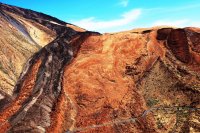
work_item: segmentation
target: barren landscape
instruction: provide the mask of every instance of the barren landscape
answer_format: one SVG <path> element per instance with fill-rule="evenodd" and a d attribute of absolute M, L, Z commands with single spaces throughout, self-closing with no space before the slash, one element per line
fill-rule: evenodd
<path fill-rule="evenodd" d="M 44 132 L 51 133 L 127 133 L 200 133 L 200 28 L 194 27 L 179 28 L 175 27 L 158 27 L 134 29 L 128 31 L 102 34 L 97 32 L 90 31 L 41 13 L 30 10 L 4 4 L 0 3 L 0 8 L 0 117 L 0 133 L 9 132 L 18 133 L 27 132 L 40 133 Z"/>

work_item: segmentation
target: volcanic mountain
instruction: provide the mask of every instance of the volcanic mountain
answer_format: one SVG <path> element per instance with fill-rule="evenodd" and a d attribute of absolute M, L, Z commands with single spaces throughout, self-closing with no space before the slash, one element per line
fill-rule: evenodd
<path fill-rule="evenodd" d="M 95 32 L 87 31 L 74 25 L 69 24 L 47 15 L 29 10 L 3 4 L 0 7 L 1 53 L 0 58 L 1 65 L 0 96 L 0 132 L 12 132 L 16 133 L 27 132 L 39 133 L 43 132 L 62 133 L 72 133 L 76 132 L 89 133 L 171 133 L 179 132 L 184 133 L 200 133 L 200 29 L 192 27 L 182 28 L 159 27 L 144 29 L 137 29 L 123 32 L 108 34 L 102 34 Z"/>

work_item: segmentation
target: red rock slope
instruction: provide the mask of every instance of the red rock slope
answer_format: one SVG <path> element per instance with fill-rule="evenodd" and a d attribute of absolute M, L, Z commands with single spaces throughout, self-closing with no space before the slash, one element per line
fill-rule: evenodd
<path fill-rule="evenodd" d="M 66 29 L 62 29 L 59 33 L 58 37 L 35 54 L 30 58 L 20 76 L 13 92 L 12 96 L 7 95 L 2 92 L 0 96 L 0 132 L 12 132 L 17 133 L 25 132 L 72 133 L 76 132 L 87 133 L 173 133 L 177 132 L 184 133 L 200 133 L 200 37 L 200 29 L 196 28 L 186 28 L 182 29 L 170 28 L 151 28 L 147 30 L 135 30 L 112 34 L 106 34 L 102 35 L 94 32 L 73 32 L 73 34 Z"/>

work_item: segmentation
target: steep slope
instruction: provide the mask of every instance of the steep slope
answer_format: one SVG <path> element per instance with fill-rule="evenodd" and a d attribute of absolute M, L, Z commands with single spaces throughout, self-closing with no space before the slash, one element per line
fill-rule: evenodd
<path fill-rule="evenodd" d="M 24 64 L 33 54 L 52 41 L 59 35 L 64 31 L 68 30 L 68 34 L 73 34 L 79 28 L 73 25 L 74 29 L 66 26 L 69 24 L 44 14 L 21 8 L 7 5 L 0 3 L 0 33 L 1 31 L 0 41 L 1 45 L 0 46 L 0 90 L 6 92 L 4 93 L 12 94 L 13 89 L 20 74 L 22 70 Z"/>
<path fill-rule="evenodd" d="M 199 116 L 200 106 L 199 104 L 200 100 L 199 57 L 198 47 L 199 43 L 199 33 L 186 29 L 158 29 L 160 30 L 151 29 L 151 30 L 134 33 L 127 32 L 110 35 L 108 34 L 98 37 L 91 37 L 84 42 L 75 60 L 65 69 L 63 81 L 63 88 L 69 96 L 76 112 L 74 117 L 75 121 L 74 125 L 69 128 L 73 131 L 98 132 L 174 132 L 199 132 L 200 121 Z M 198 48 L 195 52 L 192 47 Z"/>
<path fill-rule="evenodd" d="M 93 32 L 80 32 L 69 35 L 67 30 L 53 41 L 38 52 L 28 62 L 16 85 L 12 97 L 2 93 L 0 104 L 1 108 L 0 113 L 0 132 L 68 132 L 98 132 L 107 133 L 116 132 L 122 133 L 126 132 L 143 133 L 149 132 L 150 133 L 174 133 L 172 132 L 196 133 L 200 132 L 200 67 L 200 46 L 200 33 L 198 28 L 172 29 L 174 28 L 152 28 L 152 29 L 101 35 Z"/>
<path fill-rule="evenodd" d="M 76 26 L 64 22 L 44 14 L 16 7 L 0 4 L 0 29 L 1 33 L 0 40 L 1 41 L 0 58 L 0 132 L 12 132 L 16 133 L 27 132 L 39 133 L 44 132 L 60 133 L 65 132 L 69 133 L 78 132 L 91 133 L 95 132 L 106 133 L 173 133 L 177 132 L 184 133 L 200 133 L 200 127 L 200 28 L 188 28 L 180 29 L 178 28 L 162 27 L 143 29 L 137 29 L 129 31 L 112 34 L 106 34 L 102 35 L 98 33 L 86 31 Z M 29 59 L 21 72 L 22 67 L 28 58 Z"/>

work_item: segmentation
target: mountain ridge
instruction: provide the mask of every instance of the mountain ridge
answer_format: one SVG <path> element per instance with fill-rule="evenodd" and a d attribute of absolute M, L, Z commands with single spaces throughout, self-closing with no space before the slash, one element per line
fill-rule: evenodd
<path fill-rule="evenodd" d="M 101 34 L 96 32 L 86 31 L 78 31 L 51 23 L 50 21 L 46 21 L 33 18 L 33 20 L 55 32 L 55 36 L 50 42 L 29 58 L 11 94 L 7 95 L 5 91 L 0 89 L 0 132 L 62 132 L 107 132 L 111 133 L 134 132 L 164 133 L 179 132 L 200 132 L 200 67 L 200 29 L 191 27 L 183 28 L 161 27 L 145 29 L 139 29 L 123 32 L 108 34 Z M 28 12 L 35 17 L 35 12 Z"/>
<path fill-rule="evenodd" d="M 44 14 L 21 8 L 11 6 L 4 4 L 0 4 L 0 11 L 1 21 L 0 25 L 1 25 L 0 29 L 2 34 L 1 39 L 1 50 L 0 73 L 1 77 L 0 84 L 0 88 L 7 93 L 11 95 L 14 86 L 22 70 L 24 64 L 28 58 L 43 47 L 55 39 L 61 34 L 58 32 L 63 32 L 67 29 L 69 33 L 74 34 L 78 31 L 75 31 L 81 29 L 75 26 L 76 30 L 74 30 L 65 24 L 69 24 L 50 16 Z M 50 21 L 44 21 L 39 18 L 45 18 Z M 57 22 L 57 24 L 53 23 L 52 24 L 53 20 Z"/>

